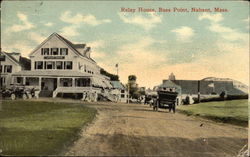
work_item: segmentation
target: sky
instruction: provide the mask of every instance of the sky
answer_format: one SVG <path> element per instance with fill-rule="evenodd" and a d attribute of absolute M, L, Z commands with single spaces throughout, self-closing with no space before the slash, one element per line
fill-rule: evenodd
<path fill-rule="evenodd" d="M 199 80 L 208 77 L 212 77 L 231 78 L 242 82 L 249 85 L 249 2 L 223 1 L 204 2 L 194 1 L 189 2 L 181 1 L 143 1 L 73 1 L 69 2 L 63 1 L 3 1 L 1 5 L 2 16 L 1 23 L 1 42 L 2 50 L 8 52 L 19 52 L 26 57 L 43 41 L 55 31 L 74 43 L 84 43 L 92 47 L 91 55 L 98 65 L 110 72 L 116 74 L 116 63 L 120 64 L 118 73 L 121 81 L 126 84 L 129 75 L 133 74 L 137 76 L 137 82 L 139 86 L 152 87 L 158 85 L 173 72 L 177 79 Z M 127 8 L 136 9 L 139 7 L 151 9 L 155 9 L 157 12 L 122 12 L 120 8 Z M 191 8 L 210 8 L 212 12 L 191 12 Z M 190 12 L 173 12 L 174 8 L 187 8 Z M 226 9 L 229 12 L 213 12 L 215 7 Z M 159 7 L 170 9 L 172 12 L 158 12 Z"/>

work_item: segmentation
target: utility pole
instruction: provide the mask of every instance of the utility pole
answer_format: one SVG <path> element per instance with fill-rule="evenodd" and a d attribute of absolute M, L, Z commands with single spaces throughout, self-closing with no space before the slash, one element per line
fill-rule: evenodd
<path fill-rule="evenodd" d="M 198 80 L 198 103 L 200 103 L 200 80 Z"/>
<path fill-rule="evenodd" d="M 117 75 L 118 77 L 118 73 L 119 65 L 118 62 L 115 66 L 117 71 Z"/>

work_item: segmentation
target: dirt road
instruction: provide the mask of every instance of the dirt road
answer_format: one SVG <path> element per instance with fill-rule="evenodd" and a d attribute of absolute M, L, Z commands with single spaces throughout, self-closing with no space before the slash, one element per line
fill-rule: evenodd
<path fill-rule="evenodd" d="M 89 106 L 97 108 L 99 114 L 94 122 L 82 132 L 80 138 L 66 154 L 66 155 L 103 156 L 107 155 L 110 156 L 145 156 L 150 155 L 178 157 L 217 157 L 226 156 L 224 157 L 236 156 L 238 152 L 247 142 L 247 129 L 235 126 L 223 124 L 184 115 L 177 113 L 175 114 L 169 113 L 165 110 L 160 110 L 159 112 L 155 112 L 148 106 L 140 104 L 127 104 L 105 103 L 101 103 Z"/>

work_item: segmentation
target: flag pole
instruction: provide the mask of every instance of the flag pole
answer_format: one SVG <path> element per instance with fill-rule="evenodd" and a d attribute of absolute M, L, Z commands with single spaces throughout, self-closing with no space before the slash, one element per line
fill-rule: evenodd
<path fill-rule="evenodd" d="M 117 72 L 117 76 L 118 76 L 118 72 L 119 66 L 117 62 L 116 66 L 117 70 L 116 68 Z"/>

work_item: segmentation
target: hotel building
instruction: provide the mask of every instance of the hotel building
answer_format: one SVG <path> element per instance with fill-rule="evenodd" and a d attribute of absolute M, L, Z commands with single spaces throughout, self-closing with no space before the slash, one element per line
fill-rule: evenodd
<path fill-rule="evenodd" d="M 91 48 L 84 44 L 74 44 L 57 33 L 53 33 L 44 41 L 39 45 L 31 52 L 29 56 L 31 60 L 31 70 L 23 70 L 12 74 L 13 83 L 20 83 L 25 85 L 31 88 L 36 88 L 40 90 L 40 96 L 55 97 L 59 94 L 66 93 L 76 93 L 80 94 L 85 92 L 89 92 L 97 94 L 101 94 L 110 100 L 115 100 L 115 96 L 107 92 L 113 88 L 109 77 L 105 76 L 100 73 L 100 68 L 97 64 L 91 57 Z"/>

